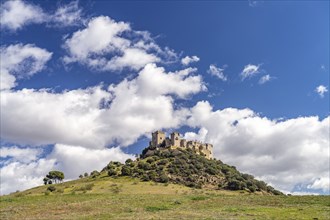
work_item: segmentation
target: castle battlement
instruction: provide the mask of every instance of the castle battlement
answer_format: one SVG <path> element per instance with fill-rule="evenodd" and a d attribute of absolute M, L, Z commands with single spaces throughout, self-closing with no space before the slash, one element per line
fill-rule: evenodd
<path fill-rule="evenodd" d="M 150 142 L 150 147 L 157 148 L 167 148 L 174 149 L 178 148 L 187 149 L 191 149 L 197 154 L 204 155 L 206 158 L 211 159 L 213 158 L 213 145 L 208 143 L 203 143 L 198 141 L 194 141 L 183 139 L 180 137 L 180 133 L 176 132 L 171 133 L 170 137 L 166 137 L 165 133 L 161 131 L 157 131 L 152 133 L 152 139 Z"/>

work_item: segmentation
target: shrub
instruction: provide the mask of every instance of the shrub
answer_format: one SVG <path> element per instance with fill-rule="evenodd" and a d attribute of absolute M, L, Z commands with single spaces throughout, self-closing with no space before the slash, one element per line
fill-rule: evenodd
<path fill-rule="evenodd" d="M 124 165 L 121 170 L 121 175 L 124 176 L 130 176 L 132 172 L 130 167 L 126 165 Z"/>
<path fill-rule="evenodd" d="M 85 185 L 85 190 L 92 190 L 92 189 L 94 186 L 94 184 L 92 183 L 88 183 L 90 184 Z"/>
<path fill-rule="evenodd" d="M 132 163 L 134 161 L 131 159 L 127 159 L 125 162 L 126 165 L 128 165 Z"/>
<path fill-rule="evenodd" d="M 161 157 L 166 158 L 170 157 L 171 155 L 171 153 L 167 150 L 165 150 L 161 152 Z"/>
<path fill-rule="evenodd" d="M 151 157 L 146 160 L 146 162 L 150 164 L 154 162 L 154 159 Z"/>
<path fill-rule="evenodd" d="M 81 188 L 76 189 L 76 191 L 81 191 L 86 192 L 88 190 L 93 190 L 91 189 L 95 186 L 94 185 L 93 183 L 88 183 L 90 184 L 87 184 L 83 186 L 79 187 Z"/>
<path fill-rule="evenodd" d="M 165 169 L 163 168 L 166 166 L 162 165 L 160 165 L 157 167 L 156 168 L 157 171 L 161 171 Z"/>
<path fill-rule="evenodd" d="M 206 172 L 212 175 L 213 175 L 217 174 L 217 170 L 213 167 L 209 167 L 204 171 Z"/>
<path fill-rule="evenodd" d="M 168 161 L 167 159 L 161 159 L 163 160 L 159 160 L 157 163 L 157 165 L 165 165 L 169 162 Z"/>
<path fill-rule="evenodd" d="M 255 183 L 259 190 L 267 190 L 267 184 L 265 182 L 261 181 L 256 181 L 256 183 Z"/>
<path fill-rule="evenodd" d="M 150 170 L 151 169 L 151 165 L 148 163 L 141 161 L 138 163 L 138 168 L 145 170 Z"/>
<path fill-rule="evenodd" d="M 117 174 L 117 172 L 113 169 L 109 169 L 108 174 L 108 176 L 116 176 Z"/>
<path fill-rule="evenodd" d="M 256 191 L 256 187 L 253 185 L 251 185 L 246 188 L 248 188 L 250 192 L 255 192 Z"/>
<path fill-rule="evenodd" d="M 234 180 L 230 180 L 228 183 L 228 187 L 227 188 L 231 190 L 239 190 L 241 189 L 241 185 L 239 181 L 235 179 L 232 179 Z"/>
<path fill-rule="evenodd" d="M 167 183 L 169 180 L 170 179 L 166 176 L 168 175 L 165 175 L 164 173 L 160 175 L 159 180 L 159 181 L 163 183 Z"/>
<path fill-rule="evenodd" d="M 157 180 L 157 176 L 158 176 L 156 172 L 153 170 L 152 170 L 148 172 L 149 179 L 152 180 L 156 181 Z"/>
<path fill-rule="evenodd" d="M 91 172 L 90 176 L 93 178 L 94 178 L 100 175 L 101 174 L 97 171 L 95 170 Z"/>
<path fill-rule="evenodd" d="M 147 174 L 143 174 L 141 178 L 142 181 L 149 181 L 150 179 L 148 175 Z"/>
<path fill-rule="evenodd" d="M 55 191 L 56 189 L 56 187 L 52 185 L 48 187 L 47 186 L 47 190 L 51 192 Z"/>

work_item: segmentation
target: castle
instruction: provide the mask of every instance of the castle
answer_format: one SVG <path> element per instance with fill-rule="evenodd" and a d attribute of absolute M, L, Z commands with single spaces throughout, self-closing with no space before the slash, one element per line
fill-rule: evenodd
<path fill-rule="evenodd" d="M 149 143 L 150 147 L 157 148 L 167 148 L 174 149 L 178 148 L 187 149 L 192 149 L 196 154 L 203 155 L 208 159 L 212 159 L 213 157 L 213 146 L 212 144 L 197 142 L 199 141 L 189 141 L 180 138 L 180 133 L 176 132 L 171 133 L 170 138 L 169 137 L 165 137 L 165 133 L 161 131 L 157 131 L 152 133 L 152 139 Z"/>

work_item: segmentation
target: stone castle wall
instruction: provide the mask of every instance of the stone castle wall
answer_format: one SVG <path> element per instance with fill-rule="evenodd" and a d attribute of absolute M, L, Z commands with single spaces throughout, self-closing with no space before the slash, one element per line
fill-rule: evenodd
<path fill-rule="evenodd" d="M 156 148 L 167 148 L 174 149 L 178 148 L 187 149 L 191 149 L 197 154 L 204 155 L 206 158 L 211 159 L 213 158 L 213 145 L 211 144 L 206 143 L 202 143 L 198 141 L 188 141 L 184 139 L 181 139 L 180 135 L 178 132 L 174 132 L 169 136 L 171 137 L 166 137 L 165 133 L 161 131 L 157 131 L 152 133 L 152 139 L 150 142 L 150 146 Z"/>

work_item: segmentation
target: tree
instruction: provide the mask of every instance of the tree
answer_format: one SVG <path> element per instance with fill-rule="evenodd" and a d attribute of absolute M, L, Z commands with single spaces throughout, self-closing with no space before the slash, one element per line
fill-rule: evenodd
<path fill-rule="evenodd" d="M 79 178 L 82 179 L 83 177 L 82 173 L 80 176 L 79 174 Z"/>
<path fill-rule="evenodd" d="M 88 173 L 86 171 L 84 174 L 84 177 L 88 177 Z"/>
<path fill-rule="evenodd" d="M 43 180 L 45 185 L 49 184 L 62 182 L 64 178 L 64 173 L 60 171 L 50 171 Z"/>

